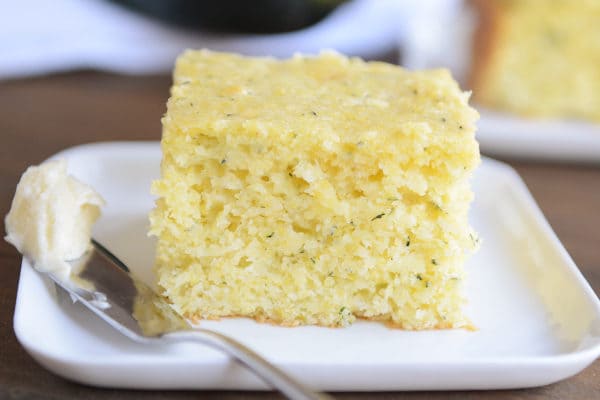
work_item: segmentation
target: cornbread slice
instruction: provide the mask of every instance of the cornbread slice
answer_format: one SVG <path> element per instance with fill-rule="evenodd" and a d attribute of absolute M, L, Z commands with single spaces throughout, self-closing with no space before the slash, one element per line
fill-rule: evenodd
<path fill-rule="evenodd" d="M 151 216 L 151 233 L 158 237 L 156 271 L 159 285 L 178 311 L 193 319 L 245 316 L 288 326 L 307 324 L 344 327 L 358 317 L 385 321 L 406 329 L 449 328 L 469 325 L 461 310 L 463 269 L 466 253 L 474 247 L 474 237 L 466 219 L 472 196 L 468 180 L 479 161 L 478 145 L 474 138 L 476 112 L 467 105 L 468 94 L 461 91 L 446 70 L 411 72 L 389 64 L 347 58 L 331 51 L 315 57 L 298 56 L 282 61 L 269 58 L 251 58 L 203 50 L 186 52 L 177 60 L 167 113 L 163 119 L 161 179 L 153 183 L 153 193 L 159 197 Z"/>
<path fill-rule="evenodd" d="M 474 101 L 491 108 L 501 109 L 528 116 L 547 117 L 570 117 L 600 121 L 600 2 L 596 0 L 573 1 L 569 0 L 472 0 L 479 22 L 474 37 L 474 51 L 470 85 L 473 89 Z"/>

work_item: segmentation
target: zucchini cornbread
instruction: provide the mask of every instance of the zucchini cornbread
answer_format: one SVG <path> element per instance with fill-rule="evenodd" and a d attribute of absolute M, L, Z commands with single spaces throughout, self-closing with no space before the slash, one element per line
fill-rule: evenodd
<path fill-rule="evenodd" d="M 475 247 L 475 238 L 466 218 L 472 197 L 469 180 L 480 159 L 474 135 L 477 113 L 446 70 L 411 72 L 389 64 L 351 59 L 330 51 L 314 57 L 298 56 L 282 61 L 269 58 L 252 58 L 204 50 L 186 52 L 177 59 L 170 99 L 163 122 L 161 178 L 153 184 L 153 193 L 159 197 L 151 216 L 151 234 L 158 236 L 156 272 L 159 287 L 180 313 L 194 320 L 244 316 L 287 326 L 310 324 L 344 327 L 358 318 L 381 320 L 404 329 L 448 328 L 469 326 L 461 308 L 464 302 L 462 291 L 464 257 Z"/>
<path fill-rule="evenodd" d="M 506 110 L 528 116 L 547 117 L 572 117 L 600 122 L 600 0 L 553 0 L 470 0 L 478 17 L 478 26 L 474 35 L 473 62 L 470 81 L 475 101 L 490 108 Z"/>

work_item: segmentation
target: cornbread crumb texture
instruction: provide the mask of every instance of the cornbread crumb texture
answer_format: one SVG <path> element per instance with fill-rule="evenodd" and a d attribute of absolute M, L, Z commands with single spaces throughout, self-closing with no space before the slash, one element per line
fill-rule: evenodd
<path fill-rule="evenodd" d="M 163 123 L 161 179 L 153 183 L 153 192 L 159 197 L 151 218 L 151 233 L 158 237 L 156 273 L 160 287 L 180 312 L 193 319 L 245 316 L 284 325 L 314 324 L 345 327 L 357 317 L 382 320 L 407 329 L 460 327 L 469 324 L 461 310 L 464 300 L 461 289 L 465 256 L 474 246 L 475 236 L 468 226 L 467 215 L 472 196 L 468 180 L 480 159 L 474 133 L 477 113 L 467 105 L 468 99 L 445 70 L 410 72 L 388 64 L 346 58 L 336 53 L 324 53 L 316 57 L 299 56 L 283 61 L 204 51 L 187 51 L 177 60 L 171 96 Z"/>
<path fill-rule="evenodd" d="M 543 0 L 471 0 L 480 16 L 480 26 L 475 38 L 475 54 L 472 75 L 472 84 L 475 101 L 489 107 L 508 110 L 526 115 L 545 117 L 573 117 L 600 121 L 600 35 L 600 2 L 593 0 L 572 1 L 566 0 L 547 1 Z"/>

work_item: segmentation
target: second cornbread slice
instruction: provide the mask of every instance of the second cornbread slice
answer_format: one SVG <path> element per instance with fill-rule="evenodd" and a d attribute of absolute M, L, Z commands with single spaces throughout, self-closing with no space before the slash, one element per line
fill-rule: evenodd
<path fill-rule="evenodd" d="M 357 317 L 383 320 L 407 329 L 460 327 L 468 324 L 461 309 L 464 299 L 461 291 L 466 253 L 474 247 L 475 238 L 466 219 L 472 196 L 468 181 L 480 158 L 474 136 L 476 112 L 468 106 L 468 94 L 462 92 L 446 70 L 412 72 L 384 63 L 368 63 L 329 52 L 316 57 L 297 57 L 282 61 L 203 51 L 188 51 L 178 59 L 167 113 L 163 120 L 161 179 L 153 184 L 153 192 L 160 197 L 151 216 L 152 233 L 158 237 L 157 270 L 158 284 L 179 312 L 193 319 L 246 316 L 282 324 L 348 325 Z"/>

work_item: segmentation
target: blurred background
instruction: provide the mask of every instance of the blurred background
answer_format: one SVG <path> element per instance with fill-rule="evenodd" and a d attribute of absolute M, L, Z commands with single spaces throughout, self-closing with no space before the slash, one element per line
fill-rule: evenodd
<path fill-rule="evenodd" d="M 0 17 L 0 80 L 83 68 L 96 69 L 132 74 L 169 73 L 175 58 L 184 48 L 207 48 L 253 55 L 289 56 L 296 52 L 314 53 L 324 48 L 335 49 L 344 53 L 371 59 L 385 57 L 390 59 L 397 49 L 398 39 L 413 2 L 398 0 L 201 0 L 24 0 L 4 3 Z"/>

